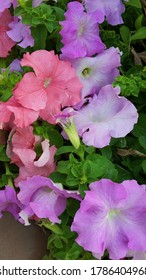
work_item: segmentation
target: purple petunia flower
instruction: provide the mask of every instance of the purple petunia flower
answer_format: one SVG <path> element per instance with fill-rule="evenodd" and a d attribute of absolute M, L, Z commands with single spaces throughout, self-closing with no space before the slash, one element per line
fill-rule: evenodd
<path fill-rule="evenodd" d="M 28 222 L 28 218 L 30 218 L 34 215 L 35 215 L 39 218 L 48 218 L 51 222 L 56 223 L 60 223 L 58 216 L 63 213 L 66 207 L 66 198 L 70 197 L 78 200 L 82 200 L 81 199 L 80 195 L 76 192 L 63 190 L 61 186 L 61 184 L 55 184 L 51 179 L 41 176 L 34 176 L 24 181 L 20 181 L 18 184 L 20 191 L 18 195 L 18 198 L 20 201 L 24 206 L 23 210 L 20 212 L 20 216 L 24 221 L 27 226 Z"/>
<path fill-rule="evenodd" d="M 146 251 L 129 251 L 126 256 L 127 257 L 134 257 L 131 259 L 136 260 L 146 260 Z"/>
<path fill-rule="evenodd" d="M 13 22 L 9 24 L 9 28 L 10 26 L 11 30 L 7 31 L 7 35 L 14 41 L 18 43 L 18 46 L 21 46 L 23 48 L 27 48 L 25 47 L 31 46 L 31 48 L 34 44 L 34 40 L 32 36 L 31 37 L 31 32 L 30 27 L 22 23 L 21 21 L 22 20 L 17 17 L 16 16 Z"/>
<path fill-rule="evenodd" d="M 15 219 L 18 219 L 19 217 L 19 213 L 21 209 L 21 204 L 18 200 L 16 196 L 16 192 L 15 191 L 12 187 L 8 186 L 6 186 L 4 190 L 0 190 L 0 219 L 2 216 L 2 212 L 6 211 L 11 213 L 13 215 Z"/>
<path fill-rule="evenodd" d="M 19 71 L 17 72 L 22 72 L 22 69 L 20 64 L 20 60 L 18 59 L 14 59 L 9 66 L 10 68 L 10 72 Z"/>
<path fill-rule="evenodd" d="M 113 88 L 112 85 L 105 85 L 100 91 L 98 95 L 99 96 L 95 95 L 90 103 L 79 110 L 74 117 L 74 121 L 78 132 L 80 136 L 82 136 L 84 143 L 89 146 L 94 146 L 98 148 L 101 148 L 109 144 L 111 137 L 117 138 L 126 136 L 133 128 L 134 124 L 137 122 L 138 116 L 137 111 L 135 107 L 129 100 L 124 97 L 118 96 L 120 93 L 120 87 Z"/>
<path fill-rule="evenodd" d="M 93 0 L 95 1 L 88 0 L 84 0 L 87 11 L 88 12 L 93 12 L 97 11 L 103 14 L 103 16 L 105 16 L 109 24 L 113 25 L 122 24 L 123 22 L 121 15 L 125 10 L 125 7 L 121 0 L 115 0 L 113 4 L 113 1 L 111 0 Z"/>
<path fill-rule="evenodd" d="M 36 7 L 40 5 L 43 1 L 44 0 L 33 0 L 32 5 L 34 7 Z"/>
<path fill-rule="evenodd" d="M 78 2 L 74 1 L 76 2 L 72 2 L 68 3 L 67 7 L 67 11 L 65 14 L 66 20 L 61 22 L 60 23 L 62 27 L 62 29 L 60 33 L 62 37 L 62 42 L 64 45 L 62 49 L 61 49 L 63 56 L 64 57 L 73 59 L 74 58 L 89 56 L 91 56 L 98 53 L 104 49 L 105 47 L 100 38 L 99 35 L 98 23 L 102 22 L 103 21 L 103 17 L 101 13 L 97 12 L 89 14 L 86 13 L 82 4 Z"/>
<path fill-rule="evenodd" d="M 13 4 L 13 7 L 16 7 L 18 3 L 17 4 L 17 0 L 0 0 L 0 12 L 3 12 L 5 9 L 10 8 L 11 4 Z"/>
<path fill-rule="evenodd" d="M 76 69 L 76 73 L 80 80 L 83 85 L 82 94 L 82 98 L 95 93 L 98 93 L 101 88 L 102 87 L 113 82 L 115 77 L 119 75 L 119 71 L 116 67 L 120 66 L 120 53 L 118 48 L 116 48 L 112 47 L 108 49 L 101 52 L 101 53 L 94 57 L 90 57 L 80 58 L 73 60 L 72 63 L 75 69 Z"/>
<path fill-rule="evenodd" d="M 108 179 L 103 179 L 90 184 L 90 190 L 86 192 L 85 197 L 81 203 L 79 209 L 76 213 L 70 230 L 77 232 L 78 236 L 76 240 L 78 244 L 82 246 L 86 250 L 91 251 L 95 256 L 97 255 L 102 256 L 107 248 L 111 259 L 117 259 L 124 258 L 129 250 L 140 251 L 146 251 L 146 196 L 145 185 L 140 185 L 134 180 L 128 180 L 121 183 L 121 184 L 113 182 Z"/>

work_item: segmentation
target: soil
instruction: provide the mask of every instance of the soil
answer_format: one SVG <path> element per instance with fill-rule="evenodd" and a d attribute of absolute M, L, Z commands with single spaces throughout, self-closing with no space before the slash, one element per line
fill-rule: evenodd
<path fill-rule="evenodd" d="M 45 233 L 34 223 L 33 223 L 29 226 L 25 226 L 21 224 L 17 221 L 15 221 L 12 215 L 8 213 L 4 213 L 2 218 L 0 220 L 0 260 L 38 260 L 42 259 L 45 254 L 46 249 L 47 245 L 47 237 Z"/>

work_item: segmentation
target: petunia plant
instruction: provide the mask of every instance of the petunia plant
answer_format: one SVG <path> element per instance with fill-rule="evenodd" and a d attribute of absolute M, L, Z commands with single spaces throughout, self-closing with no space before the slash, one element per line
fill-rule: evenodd
<path fill-rule="evenodd" d="M 146 259 L 146 65 L 146 15 L 145 8 L 140 0 L 115 0 L 111 1 L 89 0 L 78 1 L 60 0 L 0 0 L 0 166 L 0 219 L 5 211 L 11 213 L 15 219 L 25 227 L 35 223 L 44 230 L 48 236 L 48 240 L 44 259 L 53 260 L 61 259 L 65 260 Z"/>

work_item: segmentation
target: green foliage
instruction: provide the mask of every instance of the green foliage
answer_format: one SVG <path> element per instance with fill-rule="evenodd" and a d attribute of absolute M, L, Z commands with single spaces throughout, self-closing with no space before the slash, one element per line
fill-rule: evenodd
<path fill-rule="evenodd" d="M 15 9 L 15 15 L 18 16 L 22 15 L 22 22 L 27 25 L 31 26 L 31 30 L 33 38 L 34 38 L 35 44 L 33 48 L 35 50 L 41 49 L 45 49 L 46 45 L 48 41 L 52 40 L 54 41 L 54 45 L 56 45 L 55 49 L 59 51 L 60 47 L 58 49 L 58 45 L 59 47 L 61 43 L 61 38 L 59 34 L 59 32 L 61 28 L 59 22 L 60 21 L 64 20 L 64 11 L 62 8 L 53 6 L 43 3 L 42 4 L 34 8 L 33 9 L 31 5 L 27 5 L 19 6 Z"/>
<path fill-rule="evenodd" d="M 139 70 L 134 67 L 132 67 L 125 75 L 121 75 L 116 78 L 113 84 L 115 86 L 120 86 L 121 90 L 121 95 L 126 96 L 124 97 L 133 96 L 138 97 L 140 92 L 146 92 L 146 74 L 145 76 L 146 71 L 146 67 L 140 67 L 140 69 Z"/>
<path fill-rule="evenodd" d="M 48 122 L 43 121 L 39 122 L 39 121 L 34 124 L 34 134 L 39 135 L 40 135 L 45 139 L 49 139 L 50 141 L 50 145 L 54 145 L 58 148 L 62 147 L 63 145 L 63 139 L 60 133 L 57 128 L 52 125 L 47 123 Z"/>
<path fill-rule="evenodd" d="M 7 101 L 12 95 L 13 88 L 14 88 L 17 83 L 21 80 L 22 76 L 20 72 L 13 71 L 15 72 L 10 73 L 10 71 L 9 67 L 5 69 L 5 71 L 0 74 L 0 101 Z"/>

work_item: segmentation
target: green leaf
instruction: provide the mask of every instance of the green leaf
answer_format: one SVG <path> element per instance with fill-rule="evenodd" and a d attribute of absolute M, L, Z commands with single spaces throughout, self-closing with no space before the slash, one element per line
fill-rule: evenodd
<path fill-rule="evenodd" d="M 35 41 L 34 50 L 45 49 L 47 36 L 47 30 L 45 26 L 43 25 L 39 25 L 36 27 L 32 27 L 31 30 L 32 35 Z"/>
<path fill-rule="evenodd" d="M 77 243 L 74 243 L 67 253 L 66 256 L 66 258 L 64 259 L 69 260 L 74 260 L 78 259 L 79 256 L 82 249 L 81 248 Z"/>
<path fill-rule="evenodd" d="M 60 238 L 56 238 L 54 241 L 54 245 L 57 249 L 61 249 L 63 246 L 62 242 Z"/>
<path fill-rule="evenodd" d="M 139 142 L 141 146 L 145 149 L 146 149 L 146 136 L 140 136 L 139 138 Z"/>
<path fill-rule="evenodd" d="M 131 36 L 131 41 L 136 40 L 145 39 L 146 37 L 146 27 L 144 26 L 140 28 Z"/>
<path fill-rule="evenodd" d="M 68 201 L 67 208 L 67 212 L 70 217 L 74 218 L 74 217 L 76 213 L 79 208 L 80 204 L 80 202 L 74 199 L 69 199 Z"/>
<path fill-rule="evenodd" d="M 126 1 L 125 0 L 125 4 L 131 6 L 138 8 L 141 8 L 142 7 L 141 4 L 140 0 L 129 0 L 128 2 Z"/>
<path fill-rule="evenodd" d="M 119 76 L 116 78 L 114 83 L 112 84 L 115 86 L 120 86 L 121 90 L 121 94 L 126 97 L 131 95 L 137 97 L 138 97 L 140 91 L 140 87 L 139 85 L 142 80 L 139 76 L 135 76 L 132 74 L 128 77 L 123 75 Z"/>
<path fill-rule="evenodd" d="M 71 231 L 69 226 L 64 226 L 63 229 L 63 237 L 67 238 L 68 239 L 74 236 L 74 232 Z"/>
<path fill-rule="evenodd" d="M 139 117 L 137 125 L 136 123 L 132 132 L 132 133 L 135 137 L 146 136 L 146 114 L 142 113 L 141 114 L 140 112 Z"/>
<path fill-rule="evenodd" d="M 86 152 L 89 154 L 91 154 L 95 152 L 95 147 L 91 146 L 86 146 L 84 147 Z"/>
<path fill-rule="evenodd" d="M 146 173 L 146 160 L 143 160 L 142 165 L 142 167 L 145 173 Z"/>
<path fill-rule="evenodd" d="M 88 189 L 88 188 L 87 184 L 81 184 L 79 187 L 79 191 L 82 197 L 86 196 L 85 195 L 85 191 L 89 190 Z"/>
<path fill-rule="evenodd" d="M 131 33 L 129 28 L 123 25 L 120 29 L 120 34 L 122 39 L 125 44 L 125 45 L 129 45 L 130 39 L 130 35 Z"/>
<path fill-rule="evenodd" d="M 66 256 L 66 252 L 62 251 L 61 251 L 59 252 L 58 252 L 53 255 L 54 259 L 60 260 L 64 260 Z"/>
<path fill-rule="evenodd" d="M 52 33 L 54 28 L 53 23 L 51 22 L 45 22 L 46 29 L 47 29 L 49 33 Z"/>
<path fill-rule="evenodd" d="M 110 146 L 106 146 L 108 147 L 105 147 L 101 149 L 100 149 L 102 156 L 103 156 L 109 159 L 109 161 L 112 157 L 112 151 Z"/>
<path fill-rule="evenodd" d="M 107 178 L 113 181 L 116 181 L 118 176 L 118 171 L 117 170 L 113 168 L 114 169 L 108 169 L 104 176 L 103 177 L 103 178 Z"/>
<path fill-rule="evenodd" d="M 80 178 L 76 178 L 72 175 L 68 175 L 66 181 L 66 183 L 68 186 L 73 188 L 79 184 L 80 180 Z"/>
<path fill-rule="evenodd" d="M 60 161 L 58 162 L 57 171 L 61 173 L 68 174 L 69 172 L 69 165 L 68 167 L 69 161 Z"/>
<path fill-rule="evenodd" d="M 58 148 L 61 148 L 59 147 L 63 146 L 63 138 L 59 132 L 55 129 L 52 129 L 48 130 L 48 137 L 50 141 L 50 144 L 53 145 L 54 145 Z"/>
<path fill-rule="evenodd" d="M 112 172 L 111 170 L 115 170 L 114 164 L 106 158 L 98 154 L 92 154 L 94 155 L 89 155 L 87 156 L 87 160 L 89 160 L 91 165 L 89 168 L 89 164 L 84 170 L 85 174 L 85 176 L 91 180 L 99 178 L 103 176 L 110 170 Z"/>
<path fill-rule="evenodd" d="M 71 153 L 69 152 L 73 153 L 75 150 L 73 146 L 63 146 L 61 147 L 57 150 L 56 155 L 60 155 L 66 153 Z"/>
<path fill-rule="evenodd" d="M 55 7 L 55 6 L 51 8 L 54 10 L 56 17 L 57 21 L 63 21 L 65 17 L 64 14 L 64 10 L 58 7 Z"/>
<path fill-rule="evenodd" d="M 7 157 L 5 149 L 5 145 L 0 145 L 0 161 L 7 162 L 8 162 L 11 160 Z"/>
<path fill-rule="evenodd" d="M 143 13 L 142 15 L 141 13 L 137 18 L 135 22 L 135 28 L 137 29 L 141 28 L 144 17 Z"/>
<path fill-rule="evenodd" d="M 62 174 L 58 172 L 54 172 L 50 174 L 49 178 L 52 180 L 53 180 L 54 183 L 62 183 L 60 184 L 65 185 L 66 181 L 66 175 L 64 174 Z"/>

